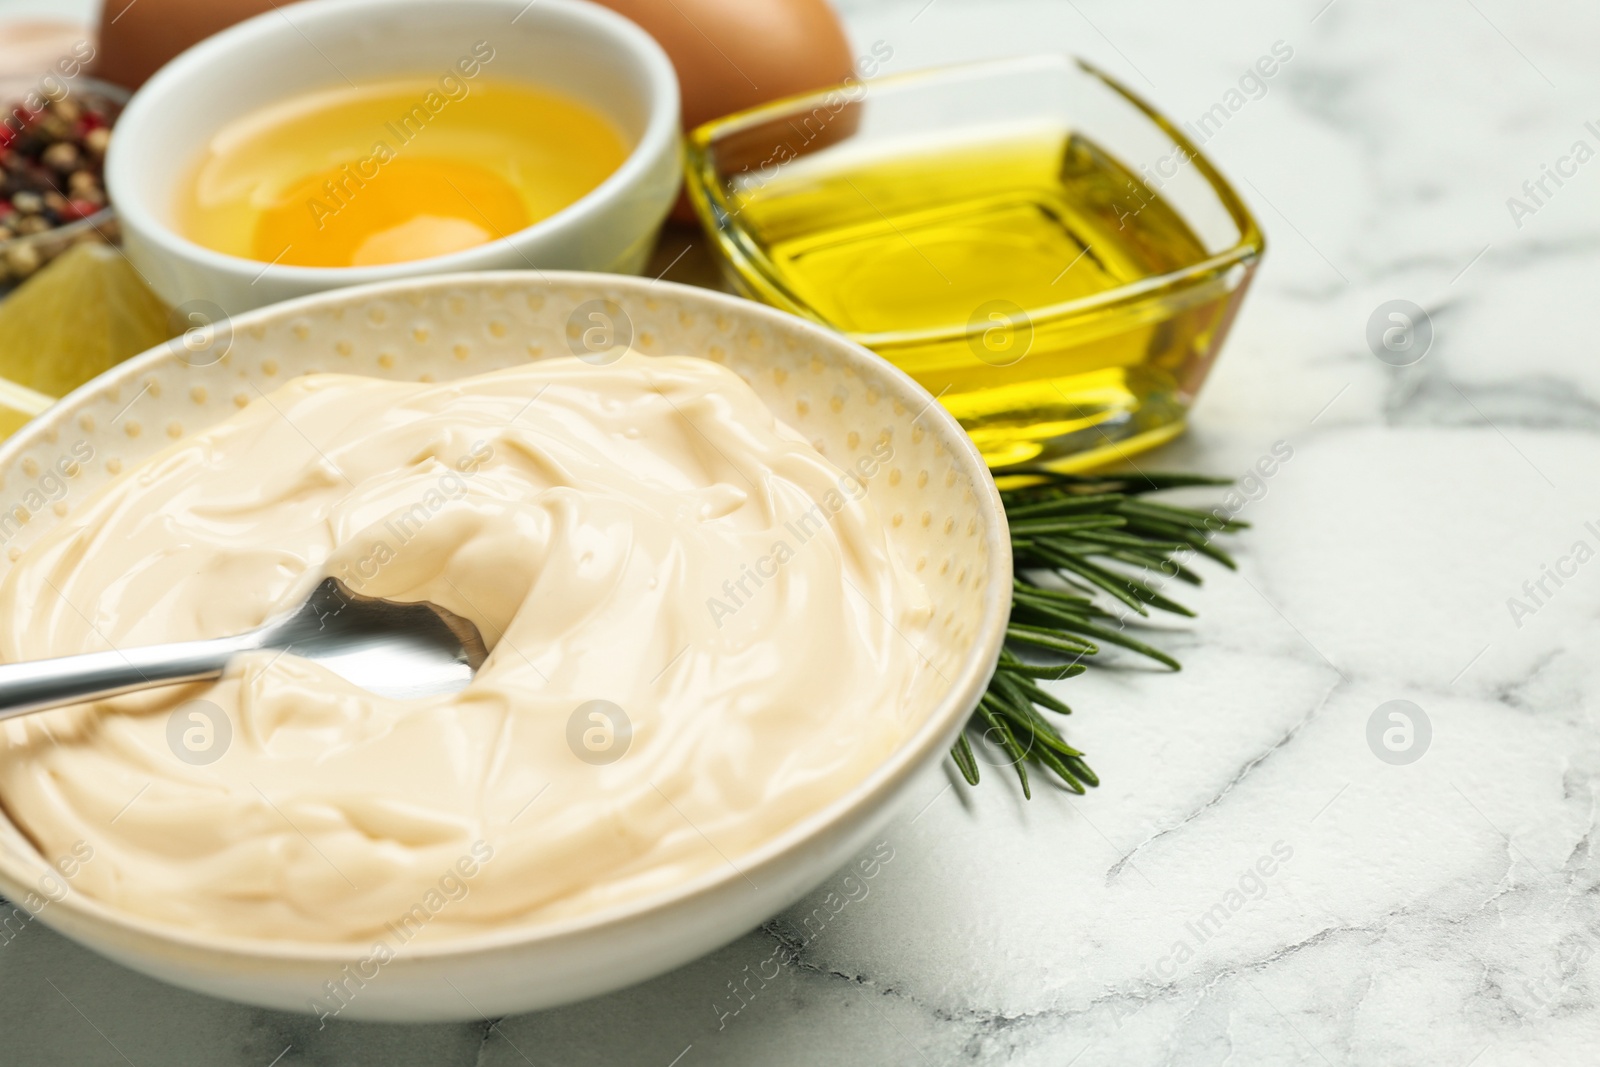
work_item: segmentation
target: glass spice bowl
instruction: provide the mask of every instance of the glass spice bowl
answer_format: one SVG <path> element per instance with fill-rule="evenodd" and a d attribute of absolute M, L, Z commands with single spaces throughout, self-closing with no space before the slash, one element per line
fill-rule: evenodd
<path fill-rule="evenodd" d="M 116 243 L 120 237 L 120 229 L 113 207 L 108 204 L 92 214 L 57 225 L 37 233 L 16 235 L 0 241 L 0 297 L 74 245 L 83 242 Z M 131 96 L 124 88 L 80 74 L 66 82 L 67 90 L 50 100 L 73 99 L 84 101 L 113 126 Z M 15 129 L 20 105 L 7 100 L 0 108 L 0 115 L 10 118 L 6 129 Z M 0 165 L 9 163 L 9 144 L 0 142 Z M 8 182 L 0 182 L 0 194 L 9 190 Z M 0 227 L 6 226 L 7 220 L 0 217 Z M 101 177 L 99 186 L 103 194 L 104 183 Z M 8 179 L 9 175 L 0 174 L 0 179 Z"/>
<path fill-rule="evenodd" d="M 1227 333 L 1265 246 L 1261 231 L 1241 200 L 1185 133 L 1111 78 L 1077 59 L 1050 55 L 950 67 L 856 83 L 771 104 L 705 124 L 689 135 L 688 190 L 726 274 L 741 293 L 835 328 L 910 373 L 962 423 L 994 470 L 1037 463 L 1059 470 L 1088 470 L 1175 437 Z"/>

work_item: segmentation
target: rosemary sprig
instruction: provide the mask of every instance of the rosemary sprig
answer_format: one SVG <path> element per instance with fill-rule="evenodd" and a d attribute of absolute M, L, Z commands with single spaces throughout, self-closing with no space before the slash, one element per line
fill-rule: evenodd
<path fill-rule="evenodd" d="M 1155 610 L 1192 618 L 1194 612 L 1163 595 L 1166 578 L 1198 585 L 1202 580 L 1185 562 L 1200 554 L 1232 569 L 1235 561 L 1212 541 L 1215 534 L 1239 531 L 1248 524 L 1221 514 L 1147 500 L 1147 494 L 1180 487 L 1231 484 L 1230 480 L 1189 474 L 1076 475 L 1027 469 L 1007 472 L 1000 492 L 1010 527 L 1015 567 L 1011 616 L 998 667 L 967 728 L 952 750 L 953 760 L 969 784 L 979 783 L 979 766 L 967 734 L 975 732 L 1004 750 L 1030 798 L 1029 764 L 1051 774 L 1076 794 L 1100 783 L 1096 774 L 1040 709 L 1066 716 L 1072 709 L 1035 683 L 1039 679 L 1060 680 L 1083 672 L 1104 645 L 1117 645 L 1178 671 L 1178 660 L 1130 635 L 1117 615 L 1096 604 L 1096 597 L 1110 597 L 1141 617 Z"/>

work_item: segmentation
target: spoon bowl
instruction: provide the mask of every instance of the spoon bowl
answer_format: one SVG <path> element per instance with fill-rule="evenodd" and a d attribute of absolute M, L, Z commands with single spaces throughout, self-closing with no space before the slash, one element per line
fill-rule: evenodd
<path fill-rule="evenodd" d="M 336 578 L 326 578 L 298 608 L 253 632 L 261 637 L 260 649 L 279 649 L 317 662 L 356 685 L 382 696 L 405 699 L 448 694 L 465 688 L 489 654 L 479 631 L 471 621 L 429 602 L 396 602 L 356 594 Z"/>

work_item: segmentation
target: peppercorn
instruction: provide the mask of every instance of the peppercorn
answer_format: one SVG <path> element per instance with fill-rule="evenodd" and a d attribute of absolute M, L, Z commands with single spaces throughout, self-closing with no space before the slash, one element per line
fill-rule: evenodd
<path fill-rule="evenodd" d="M 30 244 L 16 244 L 5 250 L 5 265 L 11 276 L 18 279 L 27 277 L 36 271 L 42 264 L 42 258 L 36 248 Z"/>
<path fill-rule="evenodd" d="M 73 221 L 89 217 L 98 212 L 103 204 L 103 197 L 100 204 L 87 199 L 74 199 L 68 202 L 59 213 L 63 221 Z"/>
<path fill-rule="evenodd" d="M 71 137 L 72 133 L 71 125 L 52 112 L 47 112 L 37 122 L 35 129 L 38 136 L 50 142 L 64 141 Z"/>
<path fill-rule="evenodd" d="M 77 147 L 69 142 L 62 141 L 51 145 L 42 152 L 40 158 L 45 165 L 62 174 L 73 172 L 79 166 L 80 156 Z"/>

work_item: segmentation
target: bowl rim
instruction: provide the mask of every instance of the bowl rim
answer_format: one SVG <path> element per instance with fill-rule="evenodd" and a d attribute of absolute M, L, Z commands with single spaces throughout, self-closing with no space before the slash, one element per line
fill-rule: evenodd
<path fill-rule="evenodd" d="M 127 152 L 113 136 L 104 168 L 108 199 L 122 224 L 156 245 L 162 254 L 209 269 L 258 281 L 270 277 L 317 289 L 473 269 L 503 244 L 523 254 L 523 246 L 576 228 L 600 205 L 619 200 L 648 177 L 654 161 L 676 146 L 679 136 L 680 93 L 675 69 L 659 43 L 633 21 L 591 0 L 413 0 L 310 0 L 277 6 L 196 43 L 161 67 L 128 101 L 119 118 L 123 145 L 141 125 L 165 122 L 160 106 L 166 97 L 184 92 L 187 83 L 198 74 L 252 52 L 260 39 L 289 31 L 304 36 L 303 28 L 394 14 L 405 9 L 434 7 L 449 11 L 461 3 L 516 12 L 513 23 L 525 15 L 552 16 L 584 26 L 596 38 L 618 48 L 647 79 L 648 114 L 643 132 L 621 164 L 597 186 L 553 214 L 480 245 L 444 255 L 375 266 L 317 267 L 270 263 L 217 251 L 192 241 L 167 224 L 147 202 L 128 193 Z M 194 161 L 188 160 L 171 170 L 162 188 L 171 194 Z"/>
<path fill-rule="evenodd" d="M 843 363 L 887 379 L 922 406 L 905 426 L 930 415 L 928 427 L 968 475 L 982 526 L 990 577 L 983 595 L 981 617 L 958 670 L 952 672 L 947 689 L 914 732 L 864 778 L 830 804 L 806 816 L 752 851 L 678 886 L 589 913 L 546 922 L 516 923 L 429 944 L 407 945 L 400 958 L 417 962 L 569 941 L 604 929 L 658 917 L 723 889 L 839 830 L 863 809 L 886 802 L 907 779 L 943 753 L 941 744 L 965 723 L 985 689 L 998 660 L 1011 608 L 1012 562 L 1009 532 L 998 489 L 976 445 L 951 415 L 911 376 L 838 332 L 784 311 L 722 292 L 672 282 L 593 272 L 520 270 L 434 274 L 348 287 L 291 299 L 231 317 L 234 332 L 379 296 L 398 297 L 413 291 L 515 285 L 549 289 L 565 286 L 592 289 L 596 296 L 614 296 L 619 289 L 639 301 L 664 293 L 704 303 L 735 318 L 757 319 L 797 331 L 806 342 L 832 348 Z M 73 891 L 38 916 L 50 926 L 64 911 L 128 934 L 207 953 L 299 963 L 343 964 L 364 951 L 363 941 L 324 942 L 200 932 L 127 912 L 79 892 Z M 76 405 L 178 358 L 169 342 L 130 358 L 70 392 L 58 404 L 0 443 L 0 473 L 76 414 Z M 11 850 L 0 849 L 0 878 L 19 876 Z M 28 840 L 21 827 L 0 806 L 0 818 Z M 35 848 L 31 859 L 45 862 Z"/>
<path fill-rule="evenodd" d="M 686 136 L 686 192 L 702 224 L 721 239 L 712 243 L 744 281 L 745 272 L 756 277 L 785 310 L 828 326 L 826 318 L 788 284 L 737 222 L 723 187 L 711 150 L 716 139 L 792 113 L 811 111 L 833 94 L 865 87 L 860 100 L 869 99 L 875 89 L 904 90 L 939 81 L 973 80 L 1018 71 L 1075 68 L 1124 100 L 1183 151 L 1239 231 L 1231 245 L 1188 265 L 1081 297 L 1023 311 L 1035 329 L 1103 311 L 1112 305 L 1133 304 L 1200 285 L 1240 265 L 1251 267 L 1266 251 L 1265 237 L 1252 213 L 1234 188 L 1195 143 L 1167 117 L 1118 80 L 1082 58 L 1063 53 L 1048 52 L 932 66 L 797 94 L 706 122 Z M 854 341 L 875 350 L 966 340 L 988 327 L 970 324 L 890 331 L 854 331 L 832 326 Z"/>

